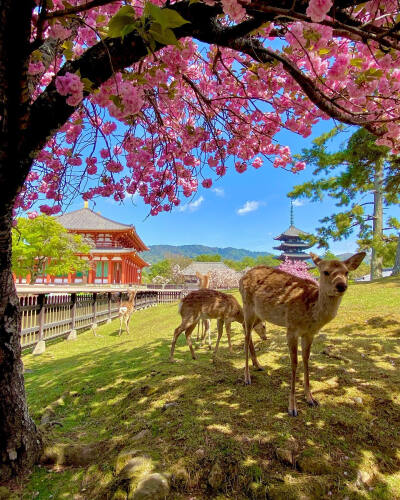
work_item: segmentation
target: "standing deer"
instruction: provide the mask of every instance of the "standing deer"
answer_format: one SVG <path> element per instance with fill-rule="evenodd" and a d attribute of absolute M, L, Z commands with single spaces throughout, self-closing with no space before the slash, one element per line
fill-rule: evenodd
<path fill-rule="evenodd" d="M 134 302 L 136 294 L 136 290 L 129 290 L 128 301 L 121 304 L 119 311 L 120 326 L 119 335 L 120 336 L 122 332 L 122 327 L 123 321 L 125 324 L 125 329 L 129 335 L 129 323 L 135 306 Z"/>
<path fill-rule="evenodd" d="M 235 321 L 241 323 L 244 327 L 244 318 L 242 308 L 234 296 L 215 290 L 201 289 L 192 292 L 182 299 L 179 305 L 179 312 L 182 318 L 181 324 L 175 329 L 171 347 L 170 357 L 170 361 L 173 361 L 175 346 L 177 340 L 180 334 L 185 330 L 186 339 L 193 359 L 197 359 L 191 341 L 191 335 L 196 325 L 200 319 L 217 319 L 218 337 L 215 348 L 214 353 L 217 353 L 220 341 L 223 331 L 223 325 L 225 324 L 230 351 L 232 352 L 231 337 L 231 323 Z M 254 324 L 254 328 L 262 339 L 266 341 L 265 325 L 258 319 Z M 258 369 L 262 369 L 258 363 L 255 354 L 255 350 L 252 341 L 250 341 L 250 350 L 252 354 L 253 363 Z"/>
<path fill-rule="evenodd" d="M 347 289 L 348 273 L 360 265 L 366 254 L 362 252 L 354 255 L 343 262 L 336 260 L 323 260 L 314 254 L 310 254 L 312 259 L 319 270 L 320 276 L 319 286 L 314 281 L 300 278 L 275 268 L 264 266 L 258 266 L 250 270 L 241 278 L 239 287 L 243 300 L 243 305 L 246 335 L 245 340 L 245 384 L 251 384 L 248 362 L 248 353 L 252 351 L 251 344 L 251 333 L 252 327 L 257 320 L 265 320 L 276 325 L 287 327 L 287 340 L 291 361 L 291 387 L 289 399 L 288 412 L 290 416 L 297 416 L 297 411 L 295 395 L 295 381 L 297 365 L 297 359 L 298 339 L 301 338 L 302 354 L 304 369 L 304 385 L 306 400 L 310 406 L 318 406 L 318 401 L 312 397 L 309 384 L 309 359 L 311 346 L 314 337 L 323 326 L 335 318 L 344 293 Z"/>
<path fill-rule="evenodd" d="M 208 332 L 208 342 L 210 350 L 211 348 L 211 340 L 210 321 L 209 319 L 205 319 L 201 321 L 202 329 L 200 339 L 201 337 L 201 344 L 203 343 Z M 203 275 L 202 273 L 196 272 L 196 276 L 199 280 L 199 289 L 208 289 L 209 287 L 210 277 L 209 273 Z M 199 342 L 199 338 L 200 320 L 197 326 L 197 336 L 196 341 Z"/>

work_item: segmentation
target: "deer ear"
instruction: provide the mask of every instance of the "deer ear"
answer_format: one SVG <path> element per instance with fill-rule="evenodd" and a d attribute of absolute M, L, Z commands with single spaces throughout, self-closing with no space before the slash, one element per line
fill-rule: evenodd
<path fill-rule="evenodd" d="M 319 265 L 322 261 L 322 259 L 318 256 L 315 254 L 311 252 L 309 253 L 311 254 L 309 254 L 315 265 L 318 267 Z"/>
<path fill-rule="evenodd" d="M 350 272 L 351 271 L 357 269 L 363 260 L 365 258 L 366 254 L 365 252 L 361 252 L 352 256 L 346 260 L 345 259 L 344 263 Z"/>

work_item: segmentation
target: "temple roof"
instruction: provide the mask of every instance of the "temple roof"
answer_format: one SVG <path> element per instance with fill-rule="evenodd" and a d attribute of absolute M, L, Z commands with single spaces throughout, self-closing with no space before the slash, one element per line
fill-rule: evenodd
<path fill-rule="evenodd" d="M 231 270 L 225 263 L 221 262 L 192 262 L 191 264 L 182 270 L 182 274 L 191 276 L 196 275 L 196 271 L 202 274 L 205 274 L 210 271 L 227 270 Z"/>
<path fill-rule="evenodd" d="M 293 243 L 288 243 L 286 242 L 282 243 L 278 246 L 272 248 L 279 250 L 301 249 L 307 249 L 313 246 L 313 245 L 306 242 L 305 242 L 299 241 L 301 242 Z"/>
<path fill-rule="evenodd" d="M 306 260 L 312 258 L 307 254 L 302 252 L 300 253 L 284 253 L 277 257 L 280 260 L 284 260 L 285 257 L 287 257 L 291 259 L 302 260 Z"/>
<path fill-rule="evenodd" d="M 103 232 L 112 231 L 125 232 L 130 233 L 134 240 L 138 251 L 150 250 L 149 249 L 140 238 L 137 234 L 134 226 L 120 223 L 111 219 L 105 217 L 93 211 L 85 206 L 85 207 L 62 215 L 57 217 L 58 222 L 71 231 L 105 231 Z"/>
<path fill-rule="evenodd" d="M 82 208 L 57 217 L 57 219 L 66 229 L 75 230 L 128 230 L 135 227 L 120 223 L 107 218 L 87 208 Z"/>
<path fill-rule="evenodd" d="M 273 239 L 278 240 L 280 240 L 286 238 L 284 237 L 294 238 L 302 236 L 306 236 L 308 234 L 292 225 L 290 225 L 289 228 L 278 236 Z"/>

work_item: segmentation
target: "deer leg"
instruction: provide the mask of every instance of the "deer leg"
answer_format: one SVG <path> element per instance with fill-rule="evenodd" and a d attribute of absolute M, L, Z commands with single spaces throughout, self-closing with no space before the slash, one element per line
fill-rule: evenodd
<path fill-rule="evenodd" d="M 199 342 L 199 338 L 200 326 L 200 322 L 198 322 L 197 325 L 197 333 L 196 342 Z"/>
<path fill-rule="evenodd" d="M 120 319 L 120 325 L 119 336 L 120 336 L 122 332 L 123 317 L 121 314 Z"/>
<path fill-rule="evenodd" d="M 246 317 L 245 318 L 245 368 L 244 381 L 246 385 L 247 385 L 251 384 L 251 380 L 248 363 L 249 351 L 249 346 L 251 339 L 251 333 L 254 322 L 254 318 Z"/>
<path fill-rule="evenodd" d="M 232 353 L 231 333 L 231 322 L 227 321 L 225 323 L 225 327 L 228 341 L 229 349 L 230 353 Z"/>
<path fill-rule="evenodd" d="M 186 340 L 190 350 L 192 358 L 193 359 L 195 360 L 196 358 L 195 352 L 193 348 L 191 339 L 191 335 L 196 325 L 197 324 L 194 324 L 186 329 L 185 333 L 186 337 Z"/>
<path fill-rule="evenodd" d="M 176 342 L 179 336 L 185 329 L 186 328 L 183 323 L 177 327 L 174 332 L 172 343 L 171 345 L 170 356 L 169 360 L 172 362 L 174 361 L 174 357 L 173 359 Z"/>
<path fill-rule="evenodd" d="M 295 392 L 296 374 L 298 359 L 297 360 L 298 339 L 295 333 L 287 331 L 287 340 L 291 361 L 291 386 L 289 398 L 288 414 L 291 416 L 297 416 L 298 414 L 297 410 Z"/>
<path fill-rule="evenodd" d="M 312 394 L 310 390 L 309 377 L 309 359 L 312 342 L 312 340 L 306 337 L 302 337 L 301 341 L 302 349 L 302 356 L 304 368 L 304 387 L 306 399 L 309 406 L 318 406 L 319 404 L 317 400 L 313 398 Z"/>
<path fill-rule="evenodd" d="M 205 330 L 204 338 L 205 337 L 207 336 L 208 333 L 208 343 L 210 351 L 211 349 L 211 324 L 210 320 L 204 320 L 203 322 Z"/>
<path fill-rule="evenodd" d="M 224 321 L 221 319 L 217 319 L 217 333 L 218 331 L 217 339 L 214 351 L 214 355 L 216 355 L 218 351 L 220 340 L 222 336 L 223 332 L 223 327 Z"/>
<path fill-rule="evenodd" d="M 250 338 L 249 345 L 251 357 L 252 359 L 252 363 L 255 368 L 260 371 L 263 371 L 264 369 L 259 363 L 257 358 L 256 353 L 252 339 L 251 335 Z"/>

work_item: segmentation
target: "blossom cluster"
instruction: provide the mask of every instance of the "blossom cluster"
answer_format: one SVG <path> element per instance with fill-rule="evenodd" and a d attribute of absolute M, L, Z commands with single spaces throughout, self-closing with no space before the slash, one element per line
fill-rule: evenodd
<path fill-rule="evenodd" d="M 313 281 L 313 282 L 317 283 L 314 277 L 309 272 L 307 263 L 304 261 L 294 259 L 290 259 L 286 256 L 285 259 L 277 268 L 281 270 L 298 277 L 301 278 Z"/>
<path fill-rule="evenodd" d="M 110 197 L 119 202 L 136 193 L 148 204 L 152 215 L 170 211 L 201 188 L 209 189 L 215 180 L 234 168 L 241 175 L 251 166 L 256 169 L 268 164 L 297 173 L 306 167 L 305 163 L 295 161 L 288 146 L 277 143 L 277 134 L 285 129 L 307 138 L 317 121 L 329 118 L 301 88 L 291 73 L 280 63 L 262 63 L 252 56 L 224 47 L 198 46 L 192 38 L 181 39 L 178 45 L 167 46 L 121 72 L 117 72 L 94 92 L 87 93 L 91 82 L 83 82 L 78 72 L 72 73 L 62 69 L 65 62 L 76 61 L 91 47 L 103 43 L 99 37 L 106 32 L 109 21 L 125 3 L 121 0 L 87 9 L 76 15 L 82 22 L 72 23 L 66 18 L 56 17 L 42 27 L 41 37 L 57 40 L 57 56 L 47 62 L 35 50 L 28 69 L 37 84 L 31 99 L 35 100 L 53 80 L 57 90 L 75 110 L 69 119 L 48 142 L 36 158 L 34 166 L 16 201 L 16 209 L 29 211 L 32 218 L 38 210 L 47 214 L 59 213 L 62 205 L 78 192 L 87 200 L 97 197 Z M 310 0 L 306 12 L 307 20 L 287 22 L 284 29 L 270 21 L 256 35 L 258 42 L 287 60 L 310 80 L 315 89 L 348 113 L 365 119 L 365 123 L 375 123 L 381 134 L 377 143 L 388 146 L 395 152 L 400 152 L 400 56 L 398 51 L 383 51 L 378 43 L 339 37 L 327 23 L 333 0 Z M 397 4 L 391 0 L 383 0 L 378 4 L 374 1 L 361 4 L 353 15 L 359 22 L 380 26 L 397 13 Z M 222 0 L 221 4 L 226 15 L 220 25 L 232 25 L 245 19 L 248 1 Z M 65 9 L 63 0 L 52 0 L 46 14 Z M 37 35 L 39 16 L 35 9 L 32 21 L 32 40 Z M 130 4 L 139 17 L 143 11 L 143 2 L 132 0 Z M 68 6 L 82 5 L 82 0 L 69 0 Z M 164 6 L 164 0 L 151 0 L 155 5 Z M 215 5 L 214 0 L 202 0 L 206 5 Z"/>

